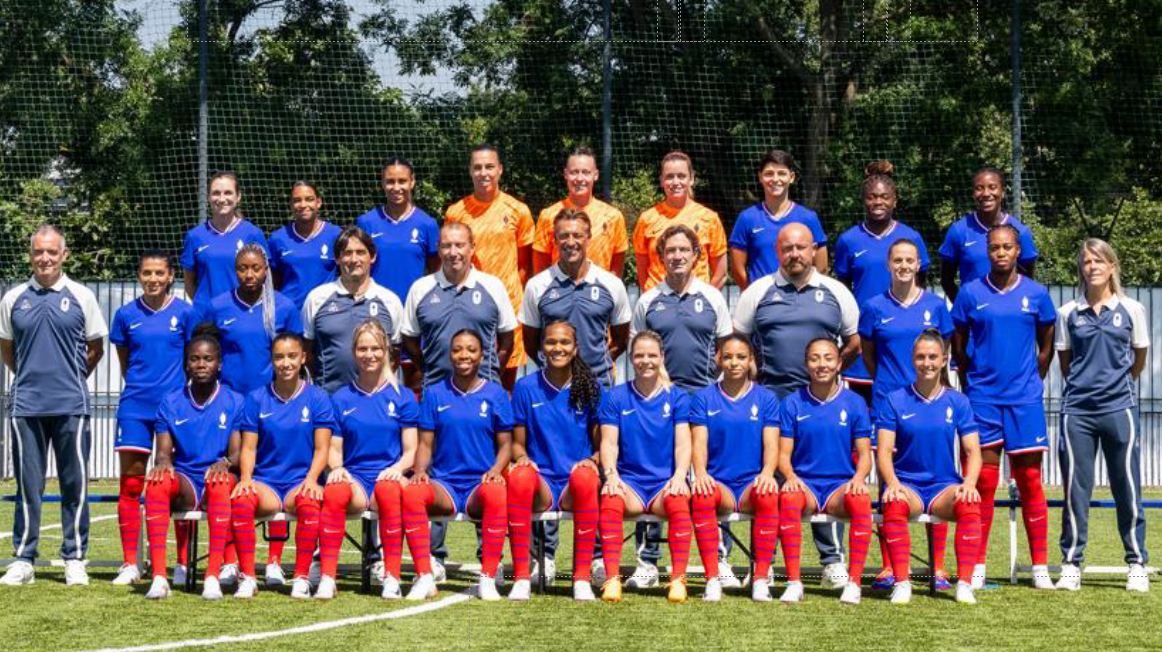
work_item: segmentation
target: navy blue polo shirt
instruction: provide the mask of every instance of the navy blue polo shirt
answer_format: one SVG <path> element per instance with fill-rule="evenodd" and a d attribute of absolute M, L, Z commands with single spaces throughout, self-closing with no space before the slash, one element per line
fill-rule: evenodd
<path fill-rule="evenodd" d="M 675 385 L 688 390 L 697 390 L 714 382 L 718 375 L 714 354 L 718 338 L 732 334 L 731 318 L 726 300 L 716 288 L 694 277 L 684 292 L 679 294 L 664 281 L 641 296 L 634 309 L 631 325 L 631 336 L 641 331 L 652 330 L 661 335 L 668 374 Z"/>
<path fill-rule="evenodd" d="M 1083 295 L 1066 304 L 1058 311 L 1055 338 L 1055 350 L 1072 352 L 1063 395 L 1063 412 L 1067 414 L 1100 414 L 1132 408 L 1137 404 L 1137 386 L 1130 373 L 1134 358 L 1134 350 L 1147 348 L 1151 340 L 1144 306 L 1131 298 L 1114 296 L 1098 314 Z"/>
<path fill-rule="evenodd" d="M 371 280 L 363 295 L 357 297 L 345 288 L 341 281 L 337 280 L 315 288 L 310 292 L 302 310 L 303 333 L 306 339 L 314 341 L 314 356 L 317 362 L 317 382 L 329 393 L 333 393 L 358 378 L 358 368 L 353 353 L 353 333 L 358 324 L 369 319 L 379 320 L 394 345 L 399 343 L 402 320 L 402 306 L 398 297 L 389 290 Z"/>

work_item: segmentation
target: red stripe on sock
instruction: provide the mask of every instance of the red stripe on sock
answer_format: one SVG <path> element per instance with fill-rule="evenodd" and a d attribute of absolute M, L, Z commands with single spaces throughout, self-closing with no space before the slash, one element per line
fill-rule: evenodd
<path fill-rule="evenodd" d="M 602 495 L 600 503 L 600 532 L 603 557 L 607 578 L 620 577 L 620 562 L 623 544 L 625 503 L 623 497 L 611 495 Z"/>
<path fill-rule="evenodd" d="M 780 515 L 779 538 L 783 548 L 786 568 L 789 581 L 801 581 L 801 521 L 806 502 L 806 498 L 801 491 L 780 494 Z"/>

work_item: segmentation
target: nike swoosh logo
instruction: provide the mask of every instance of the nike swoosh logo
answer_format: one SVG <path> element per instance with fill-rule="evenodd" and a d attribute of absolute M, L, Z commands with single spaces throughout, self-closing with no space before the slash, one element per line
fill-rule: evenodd
<path fill-rule="evenodd" d="M 509 522 L 509 527 L 511 528 L 520 527 L 520 524 L 518 523 Z"/>
<path fill-rule="evenodd" d="M 237 318 L 231 318 L 223 320 L 223 326 L 227 326 L 235 322 Z"/>
<path fill-rule="evenodd" d="M 1047 436 L 1042 436 L 1035 439 L 1038 444 L 1047 440 Z"/>
<path fill-rule="evenodd" d="M 862 531 L 861 531 L 857 531 L 852 533 L 856 536 L 862 536 L 866 537 L 870 533 Z"/>
<path fill-rule="evenodd" d="M 621 413 L 623 415 L 628 415 L 633 413 L 637 410 L 635 409 L 632 409 L 628 410 L 622 410 Z"/>
<path fill-rule="evenodd" d="M 886 541 L 890 544 L 900 542 L 902 540 L 899 538 L 891 539 L 891 538 Z"/>
<path fill-rule="evenodd" d="M 357 410 L 357 407 L 353 408 L 352 408 L 345 410 L 343 410 L 342 413 L 343 416 L 347 416 Z"/>
<path fill-rule="evenodd" d="M 769 536 L 777 533 L 777 531 L 773 530 L 760 530 L 759 533 L 762 536 Z"/>
<path fill-rule="evenodd" d="M 401 531 L 398 528 L 396 529 L 387 529 L 386 532 L 388 534 L 395 534 Z"/>
<path fill-rule="evenodd" d="M 406 533 L 411 534 L 409 533 L 413 533 L 419 530 L 420 528 L 418 527 L 416 528 L 410 528 L 406 530 Z"/>
<path fill-rule="evenodd" d="M 677 538 L 681 538 L 688 537 L 690 533 L 688 532 L 676 532 L 671 535 Z"/>
<path fill-rule="evenodd" d="M 983 303 L 985 304 L 978 304 L 976 307 L 977 310 L 981 310 L 989 305 L 988 303 Z"/>
<path fill-rule="evenodd" d="M 901 419 L 903 420 L 907 420 L 913 418 L 915 415 L 915 413 L 909 413 L 911 414 L 907 414 L 901 415 Z"/>
<path fill-rule="evenodd" d="M 757 233 L 761 232 L 765 230 L 765 227 L 755 227 L 753 228 L 752 229 L 752 233 Z"/>
<path fill-rule="evenodd" d="M 978 242 L 976 241 L 965 241 L 964 244 L 964 246 L 971 246 L 976 244 Z"/>
<path fill-rule="evenodd" d="M 452 406 L 437 406 L 437 410 L 438 412 L 442 412 L 450 408 Z"/>
<path fill-rule="evenodd" d="M 861 250 L 856 252 L 852 255 L 856 258 L 858 258 L 867 253 L 867 252 L 866 248 L 865 250 Z"/>
<path fill-rule="evenodd" d="M 506 531 L 502 528 L 498 529 L 493 528 L 489 528 L 487 531 L 491 534 L 502 534 Z"/>
<path fill-rule="evenodd" d="M 259 417 L 260 419 L 264 419 L 269 417 L 273 415 L 275 413 L 266 413 L 260 412 Z"/>
<path fill-rule="evenodd" d="M 708 416 L 714 416 L 720 413 L 721 409 L 719 410 L 710 410 L 707 412 Z"/>
<path fill-rule="evenodd" d="M 1036 522 L 1046 519 L 1045 515 L 1041 515 L 1041 516 L 1030 518 L 1030 522 Z"/>
<path fill-rule="evenodd" d="M 210 245 L 204 245 L 197 248 L 195 253 L 200 253 L 205 250 L 209 248 Z"/>
<path fill-rule="evenodd" d="M 177 419 L 174 421 L 174 425 L 177 426 L 183 425 L 185 423 L 190 419 L 187 418 L 185 419 Z"/>
<path fill-rule="evenodd" d="M 796 416 L 796 420 L 797 422 L 805 420 L 811 417 L 810 413 L 805 415 L 798 415 Z"/>
<path fill-rule="evenodd" d="M 142 325 L 142 323 L 136 323 L 134 324 L 130 324 L 129 327 L 130 330 L 134 330 Z"/>
<path fill-rule="evenodd" d="M 979 536 L 965 536 L 964 539 L 967 540 L 976 540 L 980 538 Z"/>
<path fill-rule="evenodd" d="M 305 520 L 302 522 L 304 526 L 312 526 L 317 525 L 318 521 L 309 521 Z"/>
<path fill-rule="evenodd" d="M 538 408 L 544 405 L 544 402 L 539 402 L 535 403 L 532 403 L 532 408 Z"/>
<path fill-rule="evenodd" d="M 382 232 L 375 232 L 370 234 L 371 239 L 372 238 L 377 238 L 381 236 L 382 236 Z"/>
<path fill-rule="evenodd" d="M 781 525 L 779 530 L 787 530 L 792 528 L 796 526 L 792 525 Z"/>
<path fill-rule="evenodd" d="M 890 322 L 894 320 L 894 317 L 889 317 L 885 318 L 881 318 L 881 324 L 885 324 Z"/>
<path fill-rule="evenodd" d="M 164 515 L 151 515 L 146 517 L 146 520 L 149 521 L 156 520 L 160 518 L 164 518 Z"/>
<path fill-rule="evenodd" d="M 341 530 L 336 530 L 328 529 L 324 528 L 324 533 L 329 534 L 338 534 L 342 532 Z"/>
<path fill-rule="evenodd" d="M 589 533 L 593 532 L 593 529 L 582 529 L 578 531 L 579 536 L 580 535 L 585 535 Z"/>
<path fill-rule="evenodd" d="M 695 523 L 695 528 L 705 528 L 710 526 L 712 524 L 703 522 L 704 523 Z"/>

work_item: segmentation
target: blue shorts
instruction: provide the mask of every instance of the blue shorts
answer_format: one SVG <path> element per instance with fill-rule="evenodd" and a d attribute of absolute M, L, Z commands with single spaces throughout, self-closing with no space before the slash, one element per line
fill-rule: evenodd
<path fill-rule="evenodd" d="M 175 468 L 175 472 L 181 481 L 188 483 L 192 487 L 194 491 L 195 500 L 194 504 L 198 507 L 203 507 L 202 500 L 204 495 L 205 481 L 204 474 L 197 474 L 184 471 Z"/>
<path fill-rule="evenodd" d="M 569 479 L 551 478 L 544 475 L 539 475 L 541 481 L 549 488 L 552 498 L 552 503 L 547 511 L 561 511 L 560 503 L 561 497 L 569 484 Z"/>
<path fill-rule="evenodd" d="M 801 476 L 799 477 L 808 488 L 814 496 L 817 504 L 816 513 L 824 513 L 827 504 L 831 497 L 851 480 L 845 480 L 823 479 L 818 480 L 805 478 Z"/>
<path fill-rule="evenodd" d="M 668 477 L 660 481 L 655 478 L 627 478 L 622 475 L 621 479 L 638 497 L 647 513 L 651 511 L 650 507 L 653 502 L 661 493 L 669 479 Z"/>
<path fill-rule="evenodd" d="M 734 482 L 719 481 L 723 485 L 732 493 L 735 503 L 735 509 L 737 512 L 739 504 L 741 504 L 743 495 L 750 486 L 754 483 L 754 479 Z"/>
<path fill-rule="evenodd" d="M 448 493 L 452 500 L 455 513 L 467 512 L 467 505 L 473 494 L 481 484 L 480 479 L 462 480 L 442 479 L 430 478 L 431 482 L 437 484 L 441 487 Z"/>
<path fill-rule="evenodd" d="M 933 501 L 942 493 L 951 488 L 958 486 L 959 483 L 910 483 L 901 481 L 901 484 L 909 489 L 918 495 L 922 501 L 924 514 L 930 513 Z"/>
<path fill-rule="evenodd" d="M 153 453 L 153 437 L 154 421 L 149 419 L 125 418 L 118 418 L 114 450 L 121 451 L 141 452 L 147 454 Z"/>
<path fill-rule="evenodd" d="M 1008 455 L 1048 450 L 1048 438 L 1044 405 L 1040 402 L 1018 405 L 997 405 L 973 402 L 971 406 L 979 428 L 981 448 L 986 448 L 1003 445 Z"/>
<path fill-rule="evenodd" d="M 276 495 L 282 504 L 282 508 L 285 508 L 288 495 L 305 481 L 305 477 L 299 478 L 293 482 L 279 481 L 255 475 L 253 478 L 255 481 L 260 482 L 270 488 Z"/>

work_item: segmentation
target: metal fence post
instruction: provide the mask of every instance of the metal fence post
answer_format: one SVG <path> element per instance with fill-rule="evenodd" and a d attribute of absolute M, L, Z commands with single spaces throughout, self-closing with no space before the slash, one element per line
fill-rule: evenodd
<path fill-rule="evenodd" d="M 1011 31 L 1011 48 L 1012 68 L 1011 73 L 1012 103 L 1012 185 L 1011 214 L 1019 220 L 1021 216 L 1022 182 L 1021 104 L 1022 97 L 1021 82 L 1020 33 L 1021 26 L 1020 13 L 1020 0 L 1012 0 Z"/>
<path fill-rule="evenodd" d="M 198 0 L 198 9 L 198 135 L 197 146 L 199 186 L 196 193 L 198 206 L 199 223 L 207 220 L 207 202 L 205 190 L 208 186 L 209 181 L 208 158 L 208 0 Z"/>

